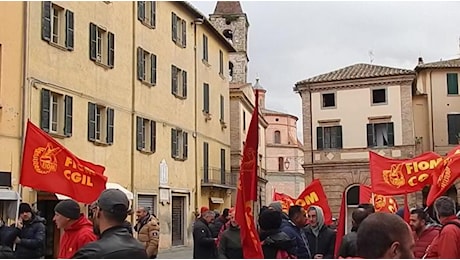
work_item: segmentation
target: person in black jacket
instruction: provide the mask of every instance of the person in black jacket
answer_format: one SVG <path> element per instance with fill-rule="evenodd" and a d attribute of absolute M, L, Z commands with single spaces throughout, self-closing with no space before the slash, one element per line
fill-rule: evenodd
<path fill-rule="evenodd" d="M 16 230 L 14 227 L 10 227 L 6 226 L 4 221 L 0 218 L 0 259 L 13 259 L 15 258 L 14 253 L 12 249 L 16 235 Z"/>
<path fill-rule="evenodd" d="M 211 224 L 209 226 L 211 230 L 213 237 L 216 238 L 218 237 L 219 233 L 224 225 L 228 222 L 229 218 L 229 209 L 227 208 L 226 207 L 223 211 L 222 215 L 218 216 L 220 217 L 215 218 L 214 222 Z"/>
<path fill-rule="evenodd" d="M 129 201 L 126 195 L 121 191 L 117 189 L 107 189 L 102 192 L 94 206 L 91 210 L 93 211 L 93 227 L 96 234 L 100 234 L 99 240 L 87 244 L 78 250 L 72 258 L 79 259 L 96 259 L 100 258 L 123 259 L 148 259 L 144 246 L 134 238 L 123 224 L 128 214 L 129 208 Z"/>
<path fill-rule="evenodd" d="M 17 236 L 15 240 L 16 248 L 15 253 L 15 257 L 18 258 L 30 259 L 31 258 L 40 258 L 44 256 L 45 242 L 45 226 L 46 220 L 39 216 L 35 214 L 32 210 L 31 206 L 27 203 L 21 203 L 19 207 L 19 218 L 16 224 L 16 231 Z"/>
<path fill-rule="evenodd" d="M 307 237 L 310 250 L 312 256 L 316 259 L 330 259 L 334 258 L 334 253 L 336 233 L 325 225 L 324 215 L 323 211 L 320 207 L 316 206 L 312 206 L 307 210 L 309 221 L 310 221 L 309 225 L 305 228 L 305 232 Z"/>
<path fill-rule="evenodd" d="M 279 250 L 284 251 L 291 256 L 295 256 L 297 252 L 297 244 L 295 238 L 291 239 L 286 233 L 282 232 L 280 228 L 282 221 L 282 217 L 281 212 L 275 210 L 267 209 L 259 215 L 259 219 L 258 221 L 260 228 L 260 232 L 259 236 L 262 243 L 262 248 L 265 259 L 275 259 Z"/>
<path fill-rule="evenodd" d="M 356 257 L 357 255 L 357 247 L 356 243 L 357 239 L 357 231 L 361 223 L 369 214 L 369 213 L 366 209 L 362 208 L 357 208 L 352 214 L 352 231 L 348 233 L 342 238 L 342 242 L 339 251 L 338 255 L 343 258 L 352 257 Z"/>
<path fill-rule="evenodd" d="M 200 218 L 195 221 L 193 229 L 193 259 L 211 259 L 216 258 L 217 254 L 216 253 L 216 238 L 213 238 L 209 225 L 214 219 L 215 215 L 215 212 L 209 210 L 202 213 Z"/>

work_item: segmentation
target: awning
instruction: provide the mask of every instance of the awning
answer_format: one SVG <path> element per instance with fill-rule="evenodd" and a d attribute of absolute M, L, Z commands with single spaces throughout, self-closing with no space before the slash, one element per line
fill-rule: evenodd
<path fill-rule="evenodd" d="M 106 189 L 118 189 L 125 193 L 129 200 L 133 200 L 134 198 L 134 196 L 132 192 L 124 188 L 124 187 L 117 183 L 106 183 Z M 60 194 L 56 193 L 55 194 L 58 200 L 62 200 L 71 199 L 70 197 Z"/>
<path fill-rule="evenodd" d="M 16 191 L 8 189 L 0 189 L 0 200 L 6 200 L 11 201 L 11 200 L 15 201 L 20 200 L 20 196 Z"/>
<path fill-rule="evenodd" d="M 20 197 L 19 193 L 13 190 L 7 189 L 1 189 L 0 187 L 0 203 L 5 210 L 6 215 L 1 217 L 6 217 L 13 220 L 16 219 L 19 203 L 21 198 Z"/>
<path fill-rule="evenodd" d="M 211 202 L 217 204 L 223 204 L 224 202 L 223 198 L 215 197 L 210 197 Z"/>

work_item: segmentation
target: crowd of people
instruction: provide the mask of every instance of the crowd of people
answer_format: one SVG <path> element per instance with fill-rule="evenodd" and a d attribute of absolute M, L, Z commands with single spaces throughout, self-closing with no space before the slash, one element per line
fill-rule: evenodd
<path fill-rule="evenodd" d="M 288 213 L 283 212 L 281 202 L 274 202 L 267 206 L 262 208 L 257 218 L 259 236 L 263 253 L 265 259 L 288 258 L 314 259 L 349 258 L 395 259 L 422 258 L 460 259 L 460 221 L 458 217 L 455 201 L 443 195 L 434 202 L 435 221 L 423 208 L 415 208 L 410 211 L 410 223 L 405 222 L 401 213 L 396 214 L 376 212 L 372 204 L 360 204 L 352 214 L 352 226 L 350 231 L 341 238 L 340 246 L 335 251 L 335 246 L 338 233 L 335 226 L 326 226 L 323 211 L 319 206 L 311 206 L 305 210 L 302 206 L 294 205 L 289 208 Z M 193 232 L 193 258 L 198 259 L 226 258 L 231 259 L 240 259 L 244 258 L 241 242 L 239 223 L 236 222 L 234 209 L 225 209 L 220 216 L 218 212 L 210 210 L 206 207 L 201 207 L 201 213 L 194 223 Z"/>

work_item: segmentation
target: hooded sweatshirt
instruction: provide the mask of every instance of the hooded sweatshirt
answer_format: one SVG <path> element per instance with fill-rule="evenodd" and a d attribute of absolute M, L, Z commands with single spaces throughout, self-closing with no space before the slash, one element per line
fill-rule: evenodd
<path fill-rule="evenodd" d="M 316 206 L 311 206 L 308 211 L 312 210 L 312 209 L 316 211 L 317 215 L 317 226 L 315 227 L 310 226 L 310 225 L 306 227 L 305 231 L 312 256 L 313 258 L 317 254 L 322 254 L 324 259 L 329 259 L 333 258 L 334 254 L 335 243 L 336 233 L 331 229 L 324 225 L 324 215 L 323 211 L 320 207 Z"/>
<path fill-rule="evenodd" d="M 82 214 L 81 214 L 79 218 L 70 226 L 64 229 L 64 233 L 61 239 L 60 244 L 59 254 L 58 258 L 70 258 L 82 247 L 88 243 L 97 240 L 97 239 L 93 231 L 93 226 L 91 222 Z"/>

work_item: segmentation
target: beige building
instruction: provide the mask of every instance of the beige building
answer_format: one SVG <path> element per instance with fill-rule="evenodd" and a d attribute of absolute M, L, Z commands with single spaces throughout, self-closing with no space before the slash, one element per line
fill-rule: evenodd
<path fill-rule="evenodd" d="M 0 23 L 16 26 L 3 26 L 0 32 L 0 88 L 1 92 L 0 144 L 4 146 L 0 170 L 11 173 L 13 187 L 17 190 L 19 173 L 21 141 L 24 123 L 29 119 L 52 136 L 80 158 L 105 166 L 110 185 L 124 190 L 132 199 L 133 207 L 146 206 L 159 217 L 161 225 L 160 249 L 178 245 L 190 245 L 192 241 L 192 225 L 197 208 L 212 200 L 211 196 L 221 199 L 216 202 L 220 208 L 230 206 L 232 192 L 230 180 L 230 114 L 228 74 L 229 52 L 236 51 L 199 11 L 186 2 L 102 2 L 5 2 L 0 4 Z M 21 193 L 23 200 L 33 203 L 47 219 L 47 257 L 56 256 L 59 234 L 52 223 L 53 209 L 60 195 L 24 188 Z M 217 177 L 225 176 L 225 184 L 212 193 L 201 185 L 209 172 L 218 172 Z"/>
<path fill-rule="evenodd" d="M 441 155 L 445 155 L 450 150 L 460 144 L 460 104 L 459 87 L 460 59 L 454 59 L 428 63 L 424 63 L 422 58 L 419 58 L 419 62 L 415 69 L 417 75 L 413 90 L 414 95 L 413 100 L 414 122 L 416 141 L 418 144 L 420 152 L 433 151 Z M 447 195 L 460 202 L 460 180 L 457 180 L 456 184 L 449 189 Z M 423 193 L 423 201 L 426 201 L 428 189 L 425 189 Z"/>
<path fill-rule="evenodd" d="M 384 156 L 396 158 L 408 158 L 415 155 L 415 146 L 411 88 L 415 75 L 414 71 L 369 64 L 356 64 L 297 82 L 295 88 L 302 98 L 303 123 L 306 185 L 313 179 L 317 178 L 321 180 L 328 198 L 333 215 L 337 217 L 339 212 L 342 194 L 345 190 L 347 198 L 348 231 L 351 223 L 351 213 L 358 203 L 359 199 L 359 184 L 370 184 L 368 151 L 372 150 Z M 410 199 L 411 206 L 415 203 L 414 198 Z"/>

